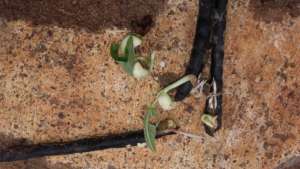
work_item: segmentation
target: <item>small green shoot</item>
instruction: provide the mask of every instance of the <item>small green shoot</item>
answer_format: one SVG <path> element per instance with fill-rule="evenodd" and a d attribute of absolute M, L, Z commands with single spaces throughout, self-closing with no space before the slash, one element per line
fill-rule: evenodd
<path fill-rule="evenodd" d="M 153 151 L 154 153 L 156 150 L 155 144 L 156 130 L 156 126 L 150 123 L 150 119 L 151 117 L 157 115 L 156 110 L 154 105 L 150 105 L 147 109 L 147 112 L 144 119 L 144 134 L 145 140 L 149 149 Z"/>
<path fill-rule="evenodd" d="M 134 49 L 143 43 L 141 38 L 135 35 L 129 35 L 124 38 L 120 44 L 112 44 L 110 49 L 111 57 L 118 63 L 119 63 L 128 74 L 133 76 L 138 79 L 144 78 L 152 72 L 155 58 L 155 53 L 153 52 L 147 57 L 137 57 Z M 175 82 L 169 85 L 160 91 L 158 93 L 154 102 L 147 108 L 147 112 L 145 115 L 143 123 L 144 123 L 144 135 L 146 143 L 149 149 L 154 152 L 156 151 L 155 141 L 157 130 L 176 130 L 176 125 L 174 121 L 170 120 L 164 121 L 156 125 L 152 124 L 150 121 L 151 117 L 157 115 L 156 108 L 157 102 L 163 110 L 171 110 L 175 105 L 174 101 L 168 93 L 170 91 L 189 81 L 194 82 L 197 78 L 193 75 L 187 75 Z M 202 116 L 202 121 L 209 126 L 213 126 L 217 118 L 207 115 Z M 182 133 L 191 137 L 196 137 L 190 134 Z"/>
<path fill-rule="evenodd" d="M 144 135 L 147 145 L 150 149 L 150 150 L 155 151 L 155 139 L 157 127 L 149 122 L 150 118 L 156 115 L 156 105 L 157 101 L 159 104 L 163 109 L 164 110 L 169 110 L 174 107 L 174 104 L 172 99 L 168 94 L 169 91 L 176 88 L 182 84 L 188 82 L 188 81 L 192 81 L 196 78 L 195 77 L 194 75 L 187 75 L 182 78 L 166 87 L 159 92 L 154 102 L 147 108 L 147 112 L 144 118 Z"/>
<path fill-rule="evenodd" d="M 128 57 L 123 57 L 125 56 L 121 57 L 120 57 L 118 53 L 119 47 L 121 45 L 116 44 L 112 44 L 111 46 L 111 50 L 110 52 L 113 59 L 118 62 L 126 62 L 128 61 Z"/>
<path fill-rule="evenodd" d="M 110 49 L 111 57 L 117 62 L 122 65 L 123 69 L 130 75 L 134 76 L 135 78 L 140 79 L 145 77 L 150 74 L 153 68 L 155 56 L 153 52 L 149 57 L 146 58 L 142 57 L 137 57 L 135 52 L 135 48 L 139 46 L 142 42 L 141 38 L 137 36 L 133 35 L 127 35 L 122 41 L 120 45 L 118 44 L 112 44 Z"/>
<path fill-rule="evenodd" d="M 201 120 L 203 123 L 211 128 L 216 128 L 217 126 L 217 116 L 213 116 L 208 114 L 203 114 L 201 118 Z"/>
<path fill-rule="evenodd" d="M 168 92 L 172 90 L 189 81 L 197 80 L 195 79 L 197 78 L 193 75 L 187 75 L 177 81 L 169 85 L 160 91 L 157 96 L 157 99 L 161 107 L 165 110 L 171 110 L 174 106 L 174 102 L 172 98 L 168 95 Z"/>

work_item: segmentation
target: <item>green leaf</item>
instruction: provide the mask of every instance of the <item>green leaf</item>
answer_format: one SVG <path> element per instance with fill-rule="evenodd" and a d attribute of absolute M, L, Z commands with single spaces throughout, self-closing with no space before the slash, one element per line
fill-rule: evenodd
<path fill-rule="evenodd" d="M 127 62 L 121 63 L 125 71 L 131 75 L 132 75 L 133 71 L 133 69 L 134 65 L 137 60 L 136 56 L 135 55 L 133 42 L 133 38 L 134 37 L 130 36 L 127 42 L 127 44 L 125 50 L 125 55 L 128 59 Z"/>
<path fill-rule="evenodd" d="M 150 106 L 149 106 L 147 110 L 147 114 L 145 115 L 144 122 L 144 135 L 146 143 L 149 149 L 150 149 L 154 152 L 156 151 L 155 142 L 156 130 L 156 126 L 150 123 L 149 121 L 151 117 L 156 115 L 156 111 L 154 106 L 152 105 Z"/>
<path fill-rule="evenodd" d="M 125 49 L 128 42 L 128 40 L 131 36 L 133 40 L 133 46 L 134 48 L 138 46 L 142 43 L 142 38 L 136 35 L 130 34 L 128 35 L 121 41 L 119 50 L 119 54 L 124 55 L 125 53 Z"/>
<path fill-rule="evenodd" d="M 112 44 L 111 47 L 110 52 L 111 56 L 115 61 L 122 62 L 126 62 L 128 61 L 128 57 L 127 56 L 123 57 L 119 57 L 118 51 L 120 46 L 121 45 L 116 44 Z"/>

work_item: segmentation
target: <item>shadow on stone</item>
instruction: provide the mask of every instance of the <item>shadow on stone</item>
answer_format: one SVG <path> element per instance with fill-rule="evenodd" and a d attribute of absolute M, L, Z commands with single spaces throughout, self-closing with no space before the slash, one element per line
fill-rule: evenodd
<path fill-rule="evenodd" d="M 180 77 L 180 75 L 178 75 L 172 72 L 168 72 L 164 74 L 158 76 L 159 83 L 161 87 L 162 88 L 166 87 L 166 86 L 175 81 L 179 79 Z"/>
<path fill-rule="evenodd" d="M 267 22 L 267 23 L 276 22 L 280 22 L 285 19 L 286 16 L 289 15 L 292 17 L 296 17 L 300 16 L 300 1 L 298 0 L 251 0 L 250 3 L 251 9 L 254 11 L 254 15 L 255 19 L 261 20 Z"/>
<path fill-rule="evenodd" d="M 23 161 L 11 162 L 0 163 L 0 168 L 7 169 L 77 169 L 68 164 L 59 163 L 53 164 L 49 164 L 46 160 L 45 158 L 40 158 L 36 159 L 28 160 Z M 8 149 L 13 146 L 18 145 L 22 145 L 31 143 L 28 140 L 24 139 L 17 139 L 12 136 L 13 135 L 8 135 L 0 133 L 0 153 L 1 151 L 1 150 Z"/>
<path fill-rule="evenodd" d="M 166 0 L 58 0 L 60 1 L 54 0 L 0 0 L 0 17 L 4 18 L 9 21 L 14 20 L 24 20 L 29 22 L 34 25 L 54 25 L 65 28 L 82 28 L 88 31 L 98 31 L 107 28 L 115 27 L 122 28 L 127 28 L 134 32 L 144 35 L 148 32 L 151 26 L 153 26 L 154 20 L 158 14 L 164 7 L 166 3 Z"/>
<path fill-rule="evenodd" d="M 274 169 L 299 169 L 300 167 L 300 156 L 296 156 L 289 158 L 289 159 L 281 164 L 277 167 Z"/>

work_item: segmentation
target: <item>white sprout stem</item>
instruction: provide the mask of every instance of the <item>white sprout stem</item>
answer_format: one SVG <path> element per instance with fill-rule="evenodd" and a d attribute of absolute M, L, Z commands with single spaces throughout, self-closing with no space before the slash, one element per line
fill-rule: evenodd
<path fill-rule="evenodd" d="M 208 101 L 209 107 L 210 109 L 215 110 L 217 107 L 215 103 L 216 101 L 215 100 L 215 96 L 211 97 L 209 97 Z"/>
<path fill-rule="evenodd" d="M 162 92 L 166 93 L 175 88 L 176 88 L 181 85 L 185 83 L 194 79 L 196 77 L 193 75 L 187 75 L 177 81 L 171 84 L 165 88 L 160 91 L 159 93 L 164 93 Z"/>
<path fill-rule="evenodd" d="M 209 107 L 214 110 L 217 108 L 217 86 L 215 81 L 213 78 L 213 94 L 210 98 L 209 96 Z"/>
<path fill-rule="evenodd" d="M 150 66 L 149 71 L 152 72 L 153 70 L 153 69 L 155 62 L 154 64 L 155 60 L 156 53 L 154 52 L 153 51 L 150 55 Z"/>
<path fill-rule="evenodd" d="M 205 83 L 206 85 L 207 80 L 201 80 L 203 81 L 198 80 L 196 87 L 195 86 L 192 90 L 192 92 L 197 92 L 197 91 L 201 93 L 199 94 L 202 94 Z"/>
<path fill-rule="evenodd" d="M 217 93 L 217 87 L 216 82 L 213 78 L 213 94 L 216 95 Z"/>
<path fill-rule="evenodd" d="M 218 94 L 210 94 L 206 97 L 209 98 L 217 96 L 221 96 L 223 94 L 219 93 L 216 93 Z"/>

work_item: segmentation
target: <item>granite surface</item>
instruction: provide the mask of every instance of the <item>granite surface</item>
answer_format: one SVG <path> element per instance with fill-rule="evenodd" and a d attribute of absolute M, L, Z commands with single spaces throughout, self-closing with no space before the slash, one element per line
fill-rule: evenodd
<path fill-rule="evenodd" d="M 62 4 L 45 0 L 45 10 L 38 4 L 13 1 L 0 0 L 0 55 L 0 147 L 23 143 L 41 143 L 73 140 L 78 138 L 124 132 L 143 128 L 142 118 L 145 112 L 145 107 L 155 96 L 160 87 L 180 77 L 184 72 L 192 46 L 197 10 L 197 0 L 139 1 L 111 1 L 127 8 L 113 7 L 114 3 L 100 3 L 89 5 L 90 0 L 61 0 Z M 200 139 L 196 140 L 177 135 L 163 138 L 157 141 L 157 152 L 153 153 L 142 147 L 131 147 L 64 156 L 57 156 L 12 163 L 0 163 L 0 169 L 54 169 L 69 168 L 80 169 L 153 169 L 292 169 L 300 168 L 300 6 L 299 0 L 229 0 L 228 9 L 224 67 L 224 107 L 223 127 L 213 138 L 206 135 L 200 121 L 200 117 L 204 108 L 205 98 L 190 97 L 178 104 L 176 109 L 168 112 L 160 112 L 156 120 L 167 118 L 175 119 L 183 131 L 199 135 Z M 154 69 L 153 77 L 138 81 L 129 76 L 110 58 L 109 51 L 110 43 L 118 41 L 131 30 L 145 34 L 141 52 L 157 51 L 157 63 Z M 150 16 L 149 23 L 139 23 L 144 19 L 141 15 Z M 82 18 L 73 13 L 77 11 L 83 11 Z M 138 16 L 143 19 L 130 20 Z M 126 15 L 126 10 L 134 12 Z M 16 12 L 22 8 L 25 12 Z M 12 8 L 4 10 L 7 5 Z M 65 5 L 71 3 L 74 7 Z M 143 4 L 138 11 L 139 4 Z M 31 6 L 36 6 L 30 11 Z"/>

